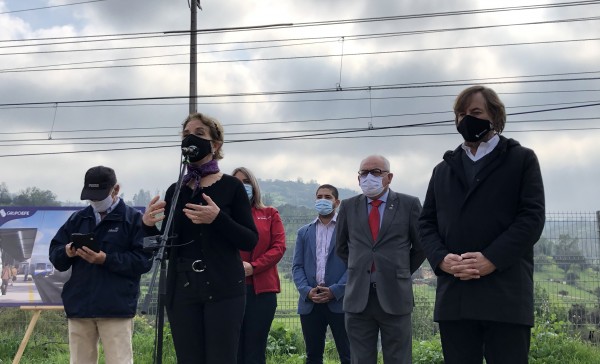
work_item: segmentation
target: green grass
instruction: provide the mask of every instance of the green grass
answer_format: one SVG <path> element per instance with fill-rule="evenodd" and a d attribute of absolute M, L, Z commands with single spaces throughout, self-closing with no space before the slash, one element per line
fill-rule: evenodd
<path fill-rule="evenodd" d="M 540 264 L 536 266 L 536 270 L 534 274 L 534 280 L 536 287 L 543 288 L 548 294 L 551 304 L 565 307 L 569 307 L 574 304 L 578 304 L 583 305 L 589 308 L 593 308 L 597 306 L 600 298 L 596 295 L 600 284 L 600 276 L 598 272 L 588 268 L 582 270 L 578 265 L 572 265 L 567 272 L 559 268 L 555 263 L 550 264 Z M 567 282 L 567 274 L 574 274 L 578 276 L 573 282 Z"/>
<path fill-rule="evenodd" d="M 532 343 L 529 363 L 558 364 L 588 364 L 600 362 L 600 348 L 569 336 L 568 323 L 556 321 L 553 316 L 539 318 L 532 334 Z M 24 364 L 60 364 L 69 362 L 66 320 L 62 312 L 48 311 L 43 313 L 21 361 Z M 301 333 L 297 330 L 280 324 L 275 324 L 269 338 L 268 364 L 304 364 L 304 350 Z M 10 363 L 15 355 L 31 313 L 12 308 L 0 308 L 0 363 Z M 133 342 L 135 363 L 151 363 L 154 344 L 154 328 L 145 319 L 138 317 L 135 320 Z M 428 340 L 413 340 L 413 364 L 443 364 L 439 337 L 435 336 Z M 176 364 L 168 325 L 164 332 L 165 336 L 163 364 Z M 326 347 L 325 364 L 331 364 L 339 362 L 334 344 L 328 340 Z M 105 363 L 101 358 L 100 363 Z M 381 359 L 377 362 L 382 363 Z"/>
<path fill-rule="evenodd" d="M 578 339 L 581 331 L 586 336 L 589 330 L 598 329 L 587 324 L 575 327 L 567 321 L 568 311 L 573 304 L 581 304 L 589 310 L 598 308 L 599 299 L 595 294 L 600 281 L 599 273 L 591 269 L 581 269 L 572 266 L 569 272 L 576 272 L 578 277 L 571 285 L 566 283 L 566 273 L 555 264 L 536 265 L 534 277 L 536 289 L 543 292 L 543 296 L 536 295 L 536 326 L 533 331 L 530 358 L 530 363 L 552 364 L 557 363 L 577 364 L 600 363 L 600 348 Z M 281 274 L 281 292 L 278 296 L 278 313 L 271 332 L 267 354 L 269 364 L 304 364 L 304 346 L 297 309 L 298 293 L 293 282 Z M 69 363 L 66 317 L 62 311 L 45 311 L 41 316 L 33 335 L 26 349 L 21 364 Z M 439 337 L 432 335 L 436 330 L 432 318 L 433 304 L 435 300 L 435 287 L 425 284 L 414 284 L 416 306 L 413 315 L 413 363 L 432 364 L 443 363 Z M 0 307 L 0 364 L 12 362 L 31 316 L 32 312 Z M 135 320 L 133 342 L 135 363 L 151 363 L 154 346 L 154 330 L 152 324 L 139 317 Z M 164 364 L 176 364 L 175 356 L 168 325 L 164 332 Z M 334 343 L 328 339 L 324 364 L 339 363 Z"/>

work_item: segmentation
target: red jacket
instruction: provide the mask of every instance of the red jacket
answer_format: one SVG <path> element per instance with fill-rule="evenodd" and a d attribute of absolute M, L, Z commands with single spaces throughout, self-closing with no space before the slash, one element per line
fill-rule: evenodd
<path fill-rule="evenodd" d="M 242 260 L 250 263 L 254 268 L 252 276 L 246 277 L 246 283 L 254 286 L 254 290 L 256 294 L 268 292 L 280 293 L 280 282 L 277 268 L 277 264 L 283 256 L 286 249 L 285 240 L 285 232 L 283 224 L 277 209 L 273 207 L 267 207 L 260 209 L 253 208 L 252 213 L 259 236 L 258 242 L 255 248 L 250 252 L 240 251 Z"/>

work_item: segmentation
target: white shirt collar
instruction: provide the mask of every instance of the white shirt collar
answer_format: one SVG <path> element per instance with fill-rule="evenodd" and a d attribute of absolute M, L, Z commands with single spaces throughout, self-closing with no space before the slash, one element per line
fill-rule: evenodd
<path fill-rule="evenodd" d="M 491 139 L 486 142 L 481 142 L 478 147 L 475 154 L 473 155 L 470 147 L 466 146 L 464 142 L 460 145 L 465 152 L 468 157 L 473 161 L 478 161 L 486 155 L 492 152 L 499 142 L 499 135 L 495 134 Z"/>

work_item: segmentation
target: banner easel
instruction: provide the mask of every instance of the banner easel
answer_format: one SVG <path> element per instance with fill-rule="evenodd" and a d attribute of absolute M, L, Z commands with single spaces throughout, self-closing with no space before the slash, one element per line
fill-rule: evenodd
<path fill-rule="evenodd" d="M 20 310 L 30 310 L 34 311 L 34 312 L 24 336 L 16 354 L 13 360 L 12 364 L 18 364 L 20 361 L 28 342 L 38 320 L 42 312 L 46 310 L 64 310 L 63 306 L 20 306 Z"/>

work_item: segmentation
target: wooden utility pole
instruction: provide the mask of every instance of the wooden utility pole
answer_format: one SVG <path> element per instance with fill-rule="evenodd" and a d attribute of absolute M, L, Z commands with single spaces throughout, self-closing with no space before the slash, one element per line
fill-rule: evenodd
<path fill-rule="evenodd" d="M 191 18 L 190 41 L 190 74 L 189 105 L 189 113 L 192 114 L 197 112 L 197 10 L 200 5 L 199 2 L 201 0 L 191 0 Z"/>

